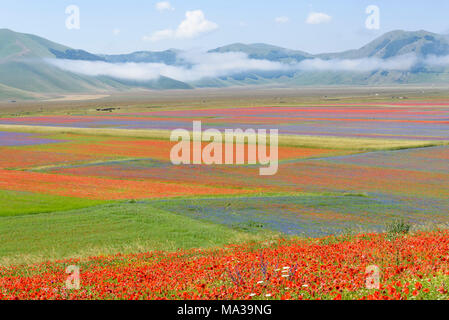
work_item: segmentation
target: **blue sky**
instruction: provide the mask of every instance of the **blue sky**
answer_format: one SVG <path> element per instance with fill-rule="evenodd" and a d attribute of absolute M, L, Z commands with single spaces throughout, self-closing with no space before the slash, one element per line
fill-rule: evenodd
<path fill-rule="evenodd" d="M 66 1 L 42 0 L 38 1 L 16 0 L 7 2 L 3 1 L 0 12 L 0 27 L 38 35 L 71 47 L 84 49 L 96 53 L 123 53 L 140 50 L 162 50 L 170 48 L 189 49 L 209 49 L 236 42 L 251 43 L 262 42 L 313 53 L 338 51 L 360 47 L 381 34 L 395 29 L 416 30 L 423 29 L 439 33 L 449 33 L 449 0 L 418 1 L 388 0 L 371 1 L 357 0 L 313 0 L 309 1 L 297 0 L 172 0 L 156 9 L 159 1 L 137 0 L 118 1 L 114 0 L 78 0 Z M 364 27 L 367 16 L 365 10 L 368 5 L 377 5 L 380 10 L 380 30 L 369 30 Z M 80 30 L 67 30 L 66 25 L 67 15 L 65 11 L 68 5 L 77 5 L 80 10 Z M 311 13 L 320 13 L 322 19 L 315 20 L 315 25 L 306 21 Z M 186 12 L 191 12 L 189 20 L 186 18 Z"/>

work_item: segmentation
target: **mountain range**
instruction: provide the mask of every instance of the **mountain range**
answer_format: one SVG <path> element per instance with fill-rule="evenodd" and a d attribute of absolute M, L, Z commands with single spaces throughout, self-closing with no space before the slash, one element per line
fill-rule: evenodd
<path fill-rule="evenodd" d="M 399 83 L 441 83 L 449 80 L 449 68 L 445 66 L 438 66 L 418 64 L 407 70 L 386 70 L 381 68 L 373 70 L 317 70 L 289 69 L 234 72 L 230 74 L 187 81 L 180 81 L 173 78 L 162 76 L 152 80 L 133 80 L 103 75 L 94 76 L 66 70 L 47 62 L 47 59 L 61 59 L 79 61 L 113 63 L 155 63 L 171 66 L 180 66 L 190 68 L 189 62 L 182 58 L 182 51 L 173 49 L 159 52 L 144 51 L 117 55 L 95 54 L 65 46 L 34 35 L 14 32 L 8 29 L 0 29 L 0 100 L 38 99 L 47 96 L 86 93 L 102 93 L 140 88 L 147 89 L 190 89 L 198 87 L 215 87 L 257 85 L 280 85 L 287 86 L 310 85 L 369 85 Z M 394 58 L 401 59 L 411 54 L 419 58 L 449 56 L 449 36 L 423 31 L 410 32 L 405 31 L 393 31 L 383 35 L 359 49 L 335 53 L 311 54 L 301 51 L 287 49 L 262 43 L 254 44 L 237 43 L 210 50 L 209 53 L 225 53 L 236 52 L 245 54 L 250 59 L 263 60 L 288 65 L 296 64 L 313 59 L 331 62 L 340 60 L 375 59 L 387 61 Z"/>

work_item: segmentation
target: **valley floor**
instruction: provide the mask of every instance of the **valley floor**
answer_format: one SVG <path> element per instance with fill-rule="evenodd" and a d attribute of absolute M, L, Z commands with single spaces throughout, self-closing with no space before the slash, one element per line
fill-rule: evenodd
<path fill-rule="evenodd" d="M 6 116 L 0 119 L 0 292 L 0 299 L 408 299 L 447 299 L 449 287 L 448 250 L 449 200 L 449 103 L 445 100 L 369 103 L 350 100 L 337 103 L 247 107 L 125 107 L 105 113 L 96 108 L 68 114 L 64 113 Z M 167 139 L 167 133 L 176 128 L 189 128 L 193 120 L 202 120 L 206 128 L 277 128 L 281 131 L 278 174 L 260 177 L 258 165 L 198 165 L 176 166 L 170 162 L 170 151 L 174 144 Z M 81 286 L 79 290 L 66 289 L 66 268 L 72 265 L 80 268 Z M 367 269 L 374 267 L 380 271 L 379 289 L 366 289 Z"/>

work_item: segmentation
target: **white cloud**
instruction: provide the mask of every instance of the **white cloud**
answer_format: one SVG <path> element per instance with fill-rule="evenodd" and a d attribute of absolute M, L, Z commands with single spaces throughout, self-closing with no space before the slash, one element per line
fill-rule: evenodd
<path fill-rule="evenodd" d="M 288 69 L 288 66 L 281 63 L 264 60 L 249 59 L 247 55 L 243 53 L 232 52 L 228 53 L 212 53 L 191 52 L 180 54 L 179 58 L 191 64 L 191 67 L 177 66 L 168 65 L 161 63 L 110 63 L 98 61 L 90 61 L 70 60 L 54 59 L 48 60 L 48 62 L 62 69 L 91 76 L 108 76 L 121 79 L 145 81 L 146 80 L 154 80 L 162 76 L 169 77 L 181 81 L 194 81 L 206 78 L 211 78 L 230 75 L 247 71 L 271 71 Z"/>
<path fill-rule="evenodd" d="M 218 28 L 218 26 L 216 23 L 206 20 L 204 13 L 200 10 L 193 11 L 186 11 L 186 19 L 181 23 L 176 31 L 176 36 L 179 38 L 192 38 L 197 36 L 202 33 L 210 32 Z"/>
<path fill-rule="evenodd" d="M 289 17 L 283 16 L 279 16 L 281 17 L 276 17 L 275 20 L 276 23 L 285 24 L 283 23 L 288 23 L 290 21 Z"/>
<path fill-rule="evenodd" d="M 448 66 L 449 64 L 449 56 L 439 56 L 431 55 L 427 57 L 424 63 L 425 64 L 431 66 Z"/>
<path fill-rule="evenodd" d="M 374 58 L 352 59 L 334 59 L 330 60 L 314 59 L 307 59 L 297 63 L 289 64 L 265 60 L 251 59 L 246 54 L 239 52 L 217 53 L 191 52 L 185 52 L 178 55 L 178 59 L 190 66 L 170 65 L 159 63 L 110 63 L 98 61 L 87 61 L 54 59 L 46 60 L 51 64 L 68 71 L 92 76 L 108 76 L 120 79 L 144 81 L 157 79 L 161 76 L 188 82 L 208 78 L 213 78 L 247 72 L 270 71 L 303 71 L 307 72 L 324 71 L 368 72 L 379 70 L 389 70 L 408 71 L 419 63 L 428 66 L 449 66 L 449 56 L 419 58 L 414 54 L 409 54 L 387 59 Z"/>
<path fill-rule="evenodd" d="M 174 8 L 171 4 L 170 2 L 166 1 L 163 1 L 156 3 L 156 9 L 159 11 L 163 11 L 174 10 Z"/>
<path fill-rule="evenodd" d="M 215 23 L 207 20 L 202 10 L 195 10 L 193 11 L 187 11 L 185 20 L 183 20 L 176 30 L 168 29 L 158 31 L 154 32 L 151 36 L 145 36 L 142 38 L 146 41 L 158 41 L 166 39 L 184 39 L 195 38 L 201 34 L 210 32 L 216 30 L 219 26 Z"/>
<path fill-rule="evenodd" d="M 144 36 L 143 39 L 145 41 L 150 41 L 154 42 L 162 40 L 167 39 L 174 37 L 175 33 L 174 31 L 170 29 L 165 29 L 167 30 L 162 30 L 154 32 L 151 36 Z"/>
<path fill-rule="evenodd" d="M 309 24 L 316 24 L 329 23 L 332 19 L 332 17 L 327 14 L 318 12 L 311 12 L 308 16 L 306 20 L 306 23 Z"/>
<path fill-rule="evenodd" d="M 344 60 L 336 59 L 329 60 L 315 59 L 307 59 L 300 62 L 297 66 L 298 70 L 309 71 L 341 71 L 362 72 L 366 72 L 378 70 L 391 70 L 406 71 L 411 69 L 419 60 L 415 54 L 409 54 L 387 59 L 373 58 L 353 59 L 342 59 Z"/>
<path fill-rule="evenodd" d="M 113 32 L 113 35 L 118 36 L 120 34 L 121 30 L 117 28 L 114 28 L 112 32 Z"/>

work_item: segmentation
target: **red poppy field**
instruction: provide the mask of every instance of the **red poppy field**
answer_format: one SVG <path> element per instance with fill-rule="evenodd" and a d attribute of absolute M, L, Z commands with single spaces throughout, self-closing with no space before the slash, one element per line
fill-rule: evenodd
<path fill-rule="evenodd" d="M 0 299 L 188 299 L 217 300 L 284 299 L 367 299 L 372 300 L 449 299 L 448 287 L 449 273 L 449 235 L 447 231 L 426 232 L 389 239 L 384 235 L 367 234 L 350 237 L 331 237 L 315 240 L 274 240 L 270 243 L 255 243 L 244 245 L 236 245 L 214 250 L 194 250 L 171 253 L 157 252 L 133 255 L 118 255 L 77 260 L 50 262 L 31 266 L 2 268 L 0 282 Z M 67 279 L 66 268 L 72 264 L 80 267 L 80 290 L 72 290 L 66 287 Z M 373 266 L 379 269 L 379 277 L 369 270 Z M 367 285 L 378 284 L 377 288 L 366 289 Z"/>

